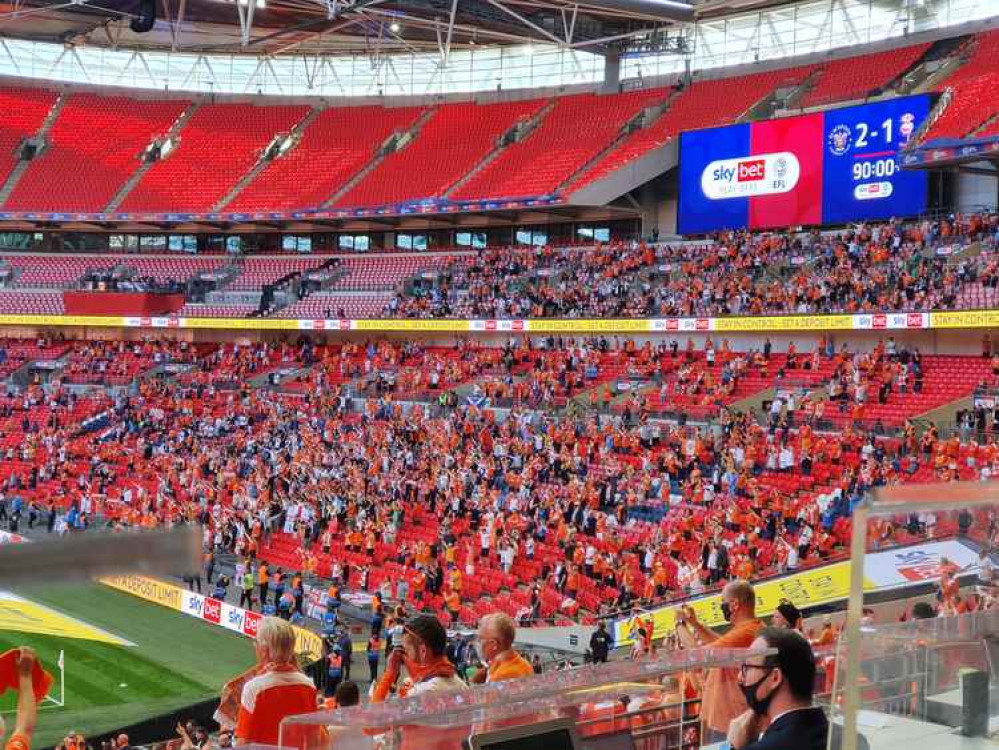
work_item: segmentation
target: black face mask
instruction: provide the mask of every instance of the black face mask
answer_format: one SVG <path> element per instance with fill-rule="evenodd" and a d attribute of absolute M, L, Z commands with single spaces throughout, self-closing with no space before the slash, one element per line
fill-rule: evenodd
<path fill-rule="evenodd" d="M 730 604 L 727 602 L 722 602 L 720 606 L 723 617 L 726 622 L 730 622 L 732 614 Z"/>
<path fill-rule="evenodd" d="M 740 685 L 740 689 L 743 694 L 749 709 L 758 715 L 762 715 L 766 714 L 773 699 L 776 693 L 776 689 L 762 699 L 758 699 L 756 693 L 757 689 L 762 683 L 768 679 L 774 667 L 768 667 L 766 673 L 760 680 L 753 684 L 749 685 Z"/>

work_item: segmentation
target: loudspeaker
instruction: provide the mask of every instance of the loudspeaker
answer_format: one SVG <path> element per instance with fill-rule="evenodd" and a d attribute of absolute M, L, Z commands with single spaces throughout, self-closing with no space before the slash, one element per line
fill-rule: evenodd
<path fill-rule="evenodd" d="M 973 671 L 962 674 L 961 678 L 962 690 L 962 718 L 961 731 L 962 735 L 972 737 L 984 737 L 988 735 L 989 712 L 989 674 L 982 671 Z"/>
<path fill-rule="evenodd" d="M 155 0 L 139 0 L 138 11 L 137 15 L 131 21 L 130 26 L 131 30 L 136 33 L 146 33 L 152 30 L 155 24 L 156 18 L 156 7 Z"/>

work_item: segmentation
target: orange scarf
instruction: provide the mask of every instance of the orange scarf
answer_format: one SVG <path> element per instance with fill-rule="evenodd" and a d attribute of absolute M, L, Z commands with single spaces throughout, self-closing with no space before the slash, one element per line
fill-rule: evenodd
<path fill-rule="evenodd" d="M 407 670 L 410 679 L 415 685 L 437 677 L 448 679 L 454 677 L 456 672 L 454 665 L 444 656 L 442 655 L 423 665 L 411 664 L 407 664 Z"/>
<path fill-rule="evenodd" d="M 410 682 L 414 685 L 436 678 L 453 678 L 456 673 L 455 667 L 443 654 L 422 665 L 408 663 L 406 667 Z M 376 686 L 372 696 L 372 703 L 380 703 L 387 699 L 398 677 L 398 672 L 386 671 Z"/>

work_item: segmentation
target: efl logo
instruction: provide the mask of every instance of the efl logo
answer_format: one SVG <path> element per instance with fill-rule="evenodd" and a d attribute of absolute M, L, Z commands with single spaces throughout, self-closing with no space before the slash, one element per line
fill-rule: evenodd
<path fill-rule="evenodd" d="M 325 320 L 313 320 L 313 330 L 321 330 L 325 329 Z"/>
<path fill-rule="evenodd" d="M 204 601 L 202 616 L 207 621 L 217 624 L 221 622 L 221 602 L 218 600 L 210 598 L 206 598 Z"/>
<path fill-rule="evenodd" d="M 872 327 L 876 329 L 883 328 L 887 328 L 887 316 L 884 314 L 876 314 L 872 316 Z"/>
<path fill-rule="evenodd" d="M 716 160 L 709 163 L 702 172 L 701 179 L 702 192 L 710 200 L 763 196 L 791 192 L 797 185 L 800 178 L 800 164 L 796 156 L 788 151 L 731 159 Z"/>
<path fill-rule="evenodd" d="M 666 330 L 673 331 L 679 331 L 679 320 L 674 318 L 666 320 Z"/>
<path fill-rule="evenodd" d="M 180 322 L 178 318 L 172 318 L 168 319 L 168 327 L 179 327 Z"/>
<path fill-rule="evenodd" d="M 517 331 L 524 331 L 524 320 L 513 320 L 512 323 L 512 330 Z"/>
<path fill-rule="evenodd" d="M 910 328 L 923 328 L 923 315 L 920 313 L 911 313 L 907 315 L 906 325 Z"/>
<path fill-rule="evenodd" d="M 498 329 L 498 325 L 496 320 L 486 320 L 486 331 L 494 331 Z"/>
<path fill-rule="evenodd" d="M 696 330 L 701 331 L 705 331 L 709 330 L 710 324 L 709 319 L 696 319 L 695 326 Z"/>
<path fill-rule="evenodd" d="M 152 327 L 152 318 L 145 317 L 140 319 L 140 327 Z"/>

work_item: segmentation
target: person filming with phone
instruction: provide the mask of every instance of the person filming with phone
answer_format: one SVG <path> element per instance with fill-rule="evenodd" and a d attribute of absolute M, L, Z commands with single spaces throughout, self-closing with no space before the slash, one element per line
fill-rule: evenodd
<path fill-rule="evenodd" d="M 736 580 L 726 584 L 721 596 L 721 609 L 723 617 L 731 626 L 724 635 L 719 635 L 699 621 L 694 609 L 688 605 L 681 608 L 677 615 L 676 637 L 680 647 L 688 649 L 704 647 L 727 648 L 748 648 L 763 627 L 763 623 L 755 617 L 756 597 L 752 585 L 746 581 Z M 746 710 L 747 704 L 740 690 L 737 670 L 732 668 L 714 668 L 707 671 L 703 686 L 702 719 L 705 726 L 719 735 L 726 733 L 732 720 Z"/>
<path fill-rule="evenodd" d="M 468 690 L 468 686 L 457 676 L 455 667 L 446 657 L 447 633 L 437 618 L 431 615 L 418 615 L 409 619 L 404 626 L 401 643 L 396 643 L 387 661 L 385 673 L 373 687 L 371 699 L 374 703 L 384 702 L 395 688 L 399 697 L 406 697 L 434 691 L 453 692 Z M 408 677 L 396 688 L 404 666 Z"/>

